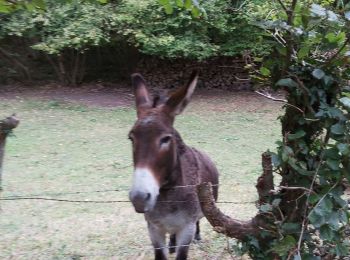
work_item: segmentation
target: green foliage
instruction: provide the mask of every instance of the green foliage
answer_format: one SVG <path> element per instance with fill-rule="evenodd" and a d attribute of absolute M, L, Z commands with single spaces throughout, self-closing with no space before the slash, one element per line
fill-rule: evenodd
<path fill-rule="evenodd" d="M 18 11 L 6 19 L 2 24 L 0 34 L 4 37 L 12 35 L 22 37 L 38 40 L 33 44 L 33 48 L 50 54 L 58 54 L 67 49 L 73 49 L 82 52 L 92 46 L 101 46 L 110 41 L 111 37 L 110 32 L 115 25 L 115 9 L 109 5 L 100 5 L 88 2 L 83 4 L 79 0 L 72 3 L 61 3 L 52 1 L 47 3 L 45 12 L 38 10 L 34 10 L 30 12 L 23 10 Z"/>
<path fill-rule="evenodd" d="M 164 9 L 156 2 L 149 0 L 138 1 L 132 0 L 125 0 L 121 2 L 119 19 L 120 25 L 118 32 L 127 37 L 129 41 L 146 54 L 169 58 L 180 58 L 203 59 L 215 56 L 223 55 L 232 56 L 241 54 L 244 50 L 250 50 L 254 53 L 266 53 L 266 44 L 257 45 L 257 40 L 262 41 L 259 30 L 250 24 L 249 16 L 246 15 L 250 6 L 243 5 L 240 9 L 228 1 L 221 0 L 215 1 L 205 1 L 199 4 L 191 5 L 189 1 L 178 1 L 174 2 L 168 1 L 160 1 Z M 199 8 L 204 11 L 193 14 L 193 8 Z"/>
<path fill-rule="evenodd" d="M 248 252 L 255 259 L 273 259 L 277 256 L 283 259 L 320 259 L 325 256 L 332 257 L 349 255 L 349 241 L 343 232 L 349 223 L 348 205 L 344 198 L 344 179 L 350 181 L 350 89 L 348 85 L 350 77 L 349 58 L 349 19 L 346 14 L 350 6 L 343 6 L 340 12 L 327 8 L 328 2 L 324 6 L 313 3 L 309 5 L 302 1 L 293 1 L 296 5 L 286 3 L 284 7 L 289 9 L 288 13 L 281 7 L 267 20 L 261 21 L 260 25 L 273 45 L 274 50 L 271 56 L 264 59 L 263 65 L 259 72 L 263 85 L 269 84 L 276 90 L 283 90 L 287 95 L 287 102 L 285 106 L 285 114 L 281 117 L 283 141 L 278 142 L 277 153 L 272 153 L 272 160 L 275 170 L 282 178 L 281 186 L 297 187 L 291 191 L 287 189 L 270 197 L 270 204 L 265 204 L 260 207 L 260 214 L 271 214 L 265 220 L 270 227 L 268 239 L 255 240 L 250 237 L 244 242 Z M 282 201 L 276 206 L 275 200 Z M 254 244 L 254 250 L 250 249 Z"/>
<path fill-rule="evenodd" d="M 114 39 L 127 42 L 146 54 L 167 58 L 188 58 L 201 60 L 217 56 L 236 56 L 248 51 L 258 56 L 266 55 L 270 49 L 263 39 L 263 34 L 252 23 L 251 14 L 258 15 L 257 7 L 261 1 L 256 0 L 249 3 L 238 1 L 234 3 L 226 0 L 208 1 L 199 2 L 195 1 L 160 1 L 144 0 L 140 1 L 132 0 L 123 0 L 116 3 L 104 3 L 105 1 L 85 1 L 81 0 L 69 1 L 46 1 L 30 1 L 27 9 L 20 4 L 15 12 L 1 16 L 0 38 L 15 36 L 29 39 L 34 49 L 50 54 L 58 55 L 67 50 L 82 52 L 94 46 L 102 47 L 107 43 L 118 44 Z"/>
<path fill-rule="evenodd" d="M 219 17 L 216 14 L 227 7 L 226 3 L 223 1 L 212 2 L 207 5 L 207 18 L 199 19 L 192 17 L 190 13 L 179 7 L 173 7 L 172 15 L 167 15 L 157 2 L 151 1 L 142 1 L 126 0 L 122 2 L 121 13 L 118 19 L 121 26 L 117 32 L 127 37 L 129 41 L 139 48 L 143 52 L 147 54 L 171 58 L 181 57 L 202 59 L 214 56 L 218 53 L 220 46 L 211 40 L 210 33 L 212 31 L 219 35 L 224 34 L 226 30 L 227 20 L 227 13 Z"/>
<path fill-rule="evenodd" d="M 9 0 L 0 0 L 0 14 L 3 13 L 7 14 L 20 10 L 25 10 L 29 11 L 38 10 L 45 10 L 47 5 L 46 4 L 46 0 L 17 0 L 13 1 Z M 85 0 L 85 2 L 97 2 L 102 4 L 106 4 L 109 0 Z M 55 2 L 64 3 L 69 3 L 73 1 L 71 0 L 58 0 Z"/>

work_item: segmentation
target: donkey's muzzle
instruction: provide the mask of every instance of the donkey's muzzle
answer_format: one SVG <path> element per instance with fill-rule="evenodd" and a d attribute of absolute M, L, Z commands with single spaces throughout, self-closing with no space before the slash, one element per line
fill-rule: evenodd
<path fill-rule="evenodd" d="M 146 192 L 135 192 L 131 191 L 129 194 L 130 199 L 137 213 L 144 213 L 148 211 L 151 198 L 151 194 Z"/>

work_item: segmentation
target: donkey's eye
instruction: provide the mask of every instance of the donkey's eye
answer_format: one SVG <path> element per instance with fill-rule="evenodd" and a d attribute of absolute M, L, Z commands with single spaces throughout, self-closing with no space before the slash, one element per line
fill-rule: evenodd
<path fill-rule="evenodd" d="M 171 136 L 169 135 L 170 136 L 165 136 L 160 139 L 160 145 L 167 144 L 171 141 Z"/>

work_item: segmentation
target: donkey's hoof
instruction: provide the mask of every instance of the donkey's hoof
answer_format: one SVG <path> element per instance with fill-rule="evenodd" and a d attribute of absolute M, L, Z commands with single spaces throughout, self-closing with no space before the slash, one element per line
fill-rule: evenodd
<path fill-rule="evenodd" d="M 201 239 L 201 238 L 200 234 L 195 234 L 194 240 L 195 238 L 196 241 L 200 241 Z"/>
<path fill-rule="evenodd" d="M 170 245 L 169 252 L 171 254 L 172 254 L 176 252 L 176 248 L 172 246 L 172 248 Z"/>

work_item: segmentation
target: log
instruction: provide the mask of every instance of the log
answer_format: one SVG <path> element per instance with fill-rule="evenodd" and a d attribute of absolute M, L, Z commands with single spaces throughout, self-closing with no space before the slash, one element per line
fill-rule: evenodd
<path fill-rule="evenodd" d="M 19 122 L 19 121 L 14 115 L 11 116 L 6 118 L 7 119 L 0 120 L 0 191 L 2 191 L 2 172 L 3 166 L 2 168 L 4 155 L 5 151 L 5 148 L 6 138 L 11 131 L 18 126 Z"/>

